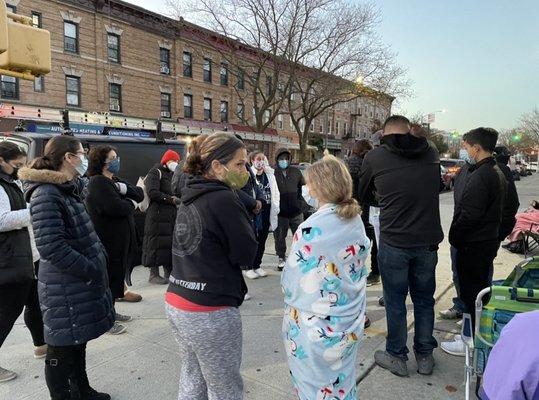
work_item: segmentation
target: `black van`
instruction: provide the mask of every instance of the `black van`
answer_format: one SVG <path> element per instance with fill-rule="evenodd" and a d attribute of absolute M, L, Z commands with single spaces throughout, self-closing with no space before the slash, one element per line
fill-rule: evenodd
<path fill-rule="evenodd" d="M 101 135 L 74 135 L 83 142 L 83 147 L 90 148 L 97 145 L 108 145 L 116 148 L 121 159 L 121 169 L 119 176 L 131 183 L 136 184 L 139 177 L 144 177 L 152 166 L 159 162 L 162 156 L 167 149 L 173 150 L 179 153 L 183 159 L 185 152 L 185 143 L 181 141 L 168 139 L 164 142 L 160 142 L 153 138 L 128 137 Z M 0 141 L 8 140 L 17 144 L 27 152 L 29 161 L 42 155 L 46 144 L 56 134 L 51 134 L 23 132 L 0 132 Z"/>
<path fill-rule="evenodd" d="M 170 149 L 179 153 L 183 159 L 185 155 L 185 143 L 181 141 L 168 139 L 164 141 L 158 141 L 154 138 L 129 137 L 100 135 L 74 135 L 82 141 L 84 147 L 89 149 L 97 145 L 108 145 L 116 148 L 121 159 L 121 169 L 118 175 L 132 184 L 137 184 L 139 177 L 144 177 L 151 168 L 160 161 L 162 156 L 166 150 Z M 27 152 L 29 161 L 43 154 L 46 142 L 58 134 L 22 132 L 0 132 L 0 142 L 6 140 L 15 143 Z M 135 217 L 137 234 L 138 251 L 134 258 L 135 265 L 140 264 L 142 244 L 144 232 L 144 214 L 137 210 Z"/>

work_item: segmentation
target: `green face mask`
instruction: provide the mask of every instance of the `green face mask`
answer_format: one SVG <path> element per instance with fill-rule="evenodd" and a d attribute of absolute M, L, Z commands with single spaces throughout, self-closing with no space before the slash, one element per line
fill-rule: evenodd
<path fill-rule="evenodd" d="M 234 171 L 230 171 L 229 169 L 225 167 L 227 174 L 223 181 L 225 183 L 233 190 L 239 190 L 243 188 L 247 183 L 249 179 L 249 173 L 245 170 L 241 172 Z"/>

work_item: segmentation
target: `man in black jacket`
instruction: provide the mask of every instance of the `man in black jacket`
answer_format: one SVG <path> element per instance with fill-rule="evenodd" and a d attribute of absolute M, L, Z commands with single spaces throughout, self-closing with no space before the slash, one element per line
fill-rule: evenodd
<path fill-rule="evenodd" d="M 472 323 L 475 327 L 475 299 L 481 290 L 491 285 L 493 270 L 493 262 L 499 247 L 500 228 L 507 195 L 507 181 L 492 155 L 499 135 L 493 128 L 476 128 L 463 136 L 463 145 L 468 155 L 468 160 L 471 165 L 468 169 L 468 175 L 460 198 L 456 197 L 454 216 L 449 235 L 450 244 L 456 249 L 456 262 L 457 276 L 460 288 L 460 295 L 467 312 L 471 314 Z M 456 337 L 454 342 L 443 342 L 441 348 L 449 354 L 458 355 L 464 355 L 465 347 L 460 337 Z"/>
<path fill-rule="evenodd" d="M 303 221 L 303 216 L 302 211 L 303 207 L 301 194 L 302 188 L 305 183 L 302 173 L 299 169 L 290 165 L 292 160 L 291 153 L 288 149 L 282 148 L 277 151 L 276 158 L 277 164 L 275 172 L 275 176 L 280 194 L 280 212 L 278 218 L 278 226 L 274 233 L 276 254 L 279 258 L 278 270 L 282 271 L 285 265 L 287 245 L 286 240 L 289 228 L 293 235 L 298 227 Z"/>
<path fill-rule="evenodd" d="M 400 376 L 407 376 L 407 347 L 406 298 L 409 289 L 414 306 L 415 328 L 414 346 L 419 374 L 431 375 L 434 365 L 432 351 L 438 344 L 433 336 L 434 316 L 435 269 L 438 259 L 437 251 L 439 243 L 443 240 L 439 208 L 439 153 L 424 137 L 416 137 L 410 133 L 410 122 L 403 116 L 392 116 L 386 120 L 380 147 L 369 152 L 364 159 L 359 182 L 359 198 L 363 204 L 376 192 L 381 210 L 380 215 L 380 241 L 378 249 L 378 263 L 382 279 L 387 316 L 388 332 L 385 351 L 376 351 L 375 360 L 378 365 Z"/>

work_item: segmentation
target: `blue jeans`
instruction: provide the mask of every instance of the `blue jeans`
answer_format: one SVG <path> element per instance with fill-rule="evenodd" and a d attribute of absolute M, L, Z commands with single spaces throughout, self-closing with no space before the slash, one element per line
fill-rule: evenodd
<path fill-rule="evenodd" d="M 463 302 L 460 298 L 460 287 L 457 273 L 456 264 L 457 264 L 456 257 L 457 249 L 451 245 L 450 252 L 451 259 L 452 277 L 455 289 L 457 296 L 453 298 L 453 306 L 458 312 L 462 313 L 466 312 L 466 308 Z"/>
<path fill-rule="evenodd" d="M 387 320 L 388 335 L 386 341 L 386 351 L 393 356 L 406 360 L 409 351 L 407 347 L 407 318 L 406 299 L 409 291 L 413 302 L 415 323 L 414 350 L 418 355 L 424 356 L 432 354 L 433 349 L 437 347 L 437 342 L 433 336 L 434 322 L 434 295 L 436 286 L 435 271 L 438 260 L 437 249 L 426 247 L 400 248 L 393 247 L 382 241 L 379 247 L 378 259 L 382 280 Z"/>

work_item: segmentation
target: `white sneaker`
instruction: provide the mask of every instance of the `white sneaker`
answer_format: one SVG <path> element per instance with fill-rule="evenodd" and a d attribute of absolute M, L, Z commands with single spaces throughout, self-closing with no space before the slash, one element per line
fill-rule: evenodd
<path fill-rule="evenodd" d="M 251 299 L 251 297 L 247 292 L 244 297 L 244 301 L 247 301 Z"/>
<path fill-rule="evenodd" d="M 444 351 L 449 354 L 456 356 L 464 357 L 465 355 L 466 347 L 460 335 L 456 335 L 454 341 L 450 342 L 442 342 L 440 347 Z"/>
<path fill-rule="evenodd" d="M 281 258 L 279 258 L 279 260 L 277 268 L 278 271 L 283 271 L 284 268 L 286 264 L 286 260 Z"/>
<path fill-rule="evenodd" d="M 252 280 L 259 278 L 259 275 L 253 270 L 247 270 L 244 274 L 246 277 Z"/>
<path fill-rule="evenodd" d="M 463 322 L 463 320 L 461 319 L 457 321 L 456 324 L 459 328 L 462 328 Z"/>
<path fill-rule="evenodd" d="M 263 269 L 261 268 L 259 268 L 253 271 L 260 277 L 266 277 L 268 276 L 267 272 Z"/>

